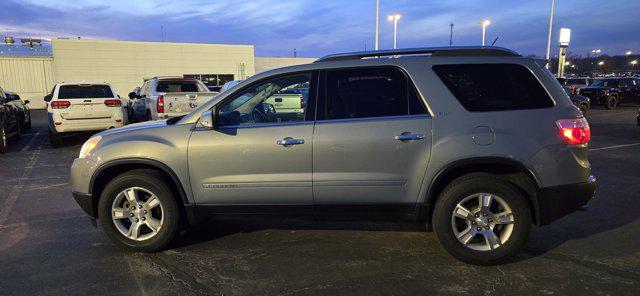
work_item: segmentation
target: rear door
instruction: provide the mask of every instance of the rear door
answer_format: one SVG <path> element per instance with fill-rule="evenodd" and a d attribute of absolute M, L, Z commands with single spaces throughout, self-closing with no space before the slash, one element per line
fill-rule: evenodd
<path fill-rule="evenodd" d="M 113 91 L 109 85 L 103 84 L 79 84 L 75 85 L 61 85 L 58 90 L 57 101 L 66 101 L 70 102 L 69 107 L 61 110 L 60 114 L 63 119 L 71 120 L 82 119 L 104 119 L 113 117 L 115 111 L 114 107 L 116 98 Z"/>
<path fill-rule="evenodd" d="M 313 156 L 313 170 L 314 201 L 320 210 L 326 205 L 380 205 L 382 211 L 402 208 L 407 209 L 414 209 L 430 156 L 431 142 L 431 118 L 409 77 L 400 69 L 393 67 L 376 67 L 347 70 L 332 70 L 323 72 L 321 91 L 318 107 L 318 120 L 314 131 Z"/>

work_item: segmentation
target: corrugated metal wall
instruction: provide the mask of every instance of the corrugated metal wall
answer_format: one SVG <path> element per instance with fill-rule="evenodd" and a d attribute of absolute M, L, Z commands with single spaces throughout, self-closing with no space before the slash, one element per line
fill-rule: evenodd
<path fill-rule="evenodd" d="M 30 99 L 30 108 L 44 108 L 44 103 L 43 98 L 50 90 L 54 86 L 53 67 L 53 57 L 26 57 L 0 56 L 0 87 L 7 91 L 11 91 L 19 94 L 24 99 Z"/>

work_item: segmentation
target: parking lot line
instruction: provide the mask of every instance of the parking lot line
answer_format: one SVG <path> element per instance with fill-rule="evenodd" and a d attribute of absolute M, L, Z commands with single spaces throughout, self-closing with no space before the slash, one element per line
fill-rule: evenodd
<path fill-rule="evenodd" d="M 635 146 L 640 146 L 640 143 L 630 143 L 632 144 L 617 145 L 604 147 L 592 149 L 588 150 L 590 151 L 596 151 L 613 149 L 620 148 Z"/>
<path fill-rule="evenodd" d="M 32 145 L 35 140 L 39 135 L 42 132 L 40 131 L 39 131 L 35 133 L 35 134 L 30 140 L 21 150 L 21 152 L 27 151 L 27 150 L 31 148 Z"/>
<path fill-rule="evenodd" d="M 32 169 L 37 162 L 39 158 L 40 152 L 44 145 L 45 141 L 42 141 L 35 151 L 33 151 L 30 157 L 29 162 L 24 169 L 22 174 L 13 187 L 8 197 L 5 201 L 0 211 L 0 226 L 3 226 L 10 214 L 12 210 L 14 205 L 18 198 L 26 181 L 31 173 Z M 40 133 L 38 132 L 29 142 L 22 150 L 23 151 L 32 146 L 33 143 Z"/>

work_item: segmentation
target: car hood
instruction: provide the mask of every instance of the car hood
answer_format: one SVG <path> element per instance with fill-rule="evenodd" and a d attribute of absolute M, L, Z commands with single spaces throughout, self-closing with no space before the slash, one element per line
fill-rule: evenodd
<path fill-rule="evenodd" d="M 152 121 L 132 124 L 124 126 L 119 128 L 111 129 L 98 133 L 98 135 L 102 136 L 106 136 L 134 131 L 159 127 L 165 126 L 167 125 L 166 120 L 158 120 L 156 121 Z"/>

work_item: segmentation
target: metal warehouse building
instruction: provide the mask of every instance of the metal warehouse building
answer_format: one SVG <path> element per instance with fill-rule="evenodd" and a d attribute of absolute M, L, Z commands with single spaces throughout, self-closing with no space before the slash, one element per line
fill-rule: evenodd
<path fill-rule="evenodd" d="M 32 101 L 32 108 L 44 108 L 43 96 L 49 93 L 55 83 L 75 81 L 102 82 L 111 83 L 119 95 L 123 98 L 136 87 L 141 85 L 144 79 L 156 76 L 177 76 L 198 78 L 210 86 L 220 86 L 228 81 L 244 79 L 258 72 L 284 66 L 312 62 L 316 59 L 300 58 L 255 58 L 254 47 L 249 45 L 198 44 L 190 43 L 144 42 L 65 39 L 52 39 L 52 57 L 30 57 L 0 56 L 0 85 L 3 89 L 16 92 L 24 98 Z"/>

